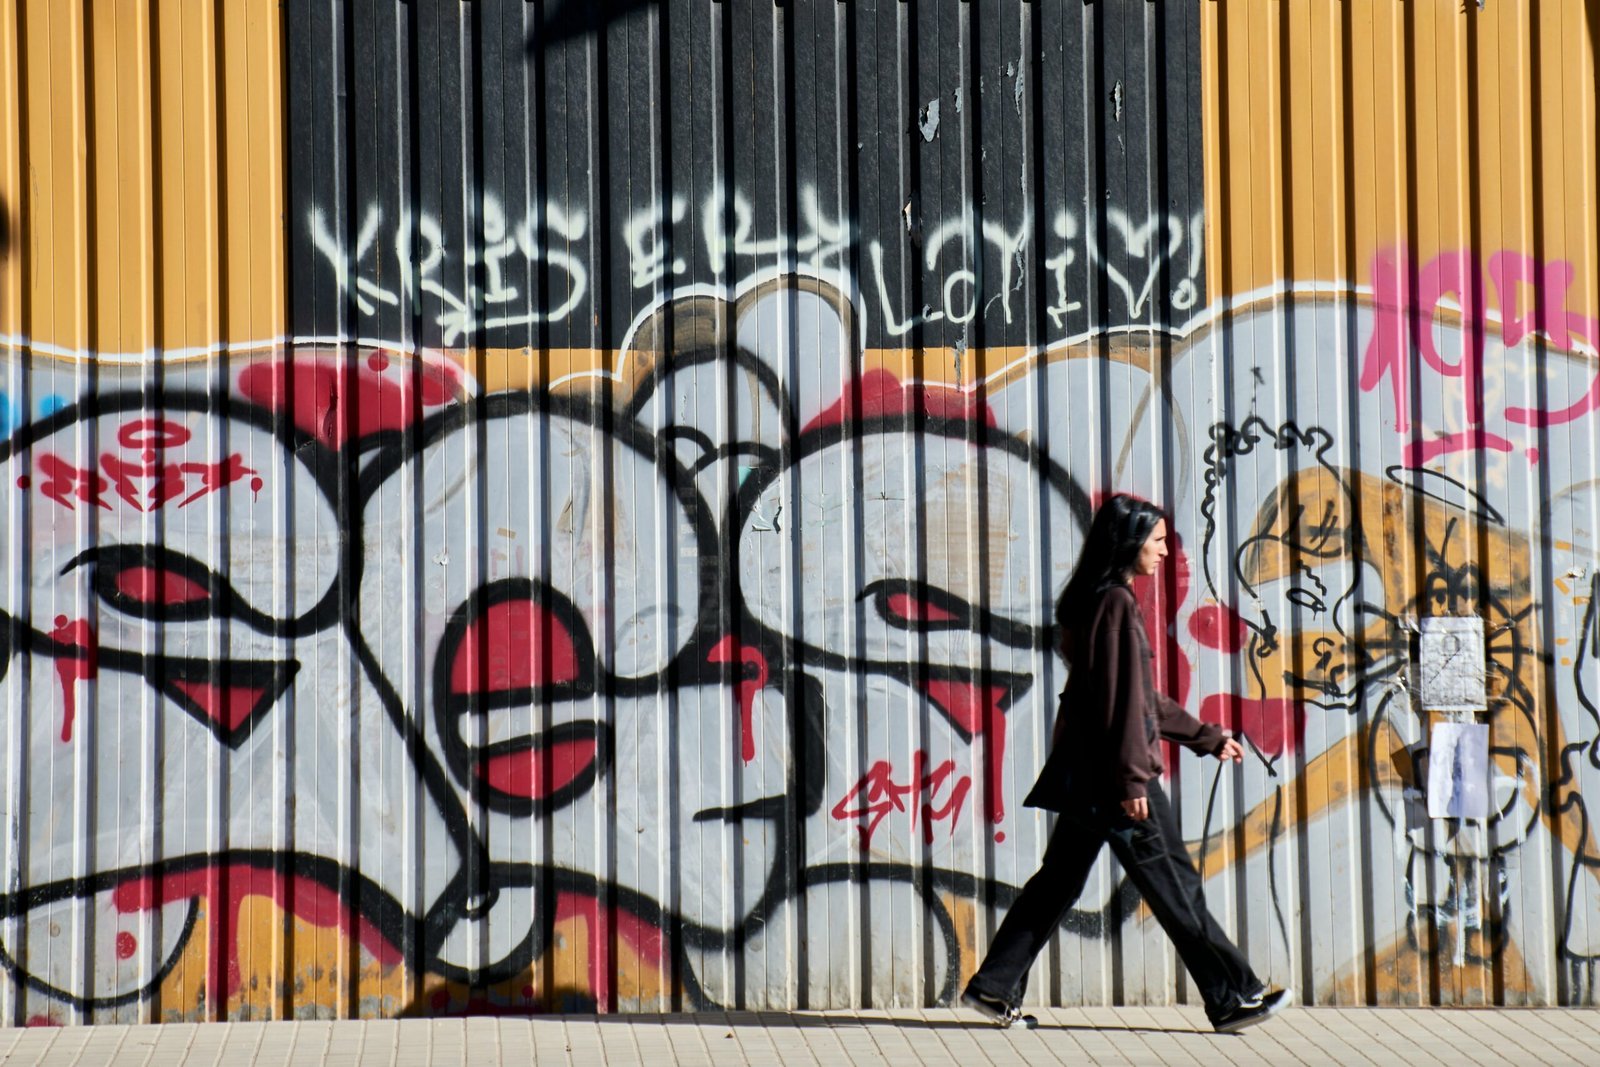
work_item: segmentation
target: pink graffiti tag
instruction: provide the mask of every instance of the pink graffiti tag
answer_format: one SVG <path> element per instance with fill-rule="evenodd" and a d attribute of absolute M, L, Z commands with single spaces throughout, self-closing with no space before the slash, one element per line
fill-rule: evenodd
<path fill-rule="evenodd" d="M 1410 402 L 1420 383 L 1412 381 L 1410 355 L 1414 349 L 1422 365 L 1442 377 L 1464 380 L 1463 414 L 1468 429 L 1409 443 L 1404 454 L 1408 465 L 1419 466 L 1442 455 L 1463 451 L 1512 451 L 1514 446 L 1504 437 L 1485 429 L 1483 355 L 1489 329 L 1485 273 L 1498 303 L 1502 344 L 1509 348 L 1535 333 L 1542 333 L 1559 349 L 1571 351 L 1575 337 L 1593 343 L 1600 341 L 1600 325 L 1591 317 L 1565 307 L 1575 271 L 1565 260 L 1543 263 L 1524 255 L 1501 250 L 1488 256 L 1485 271 L 1475 254 L 1465 251 L 1444 251 L 1418 269 L 1405 246 L 1376 255 L 1372 267 L 1375 313 L 1373 332 L 1364 356 L 1359 387 L 1372 392 L 1387 378 L 1395 410 L 1395 430 L 1403 434 L 1411 431 Z M 1562 409 L 1507 406 L 1502 414 L 1508 423 L 1541 427 L 1568 423 L 1600 409 L 1600 377 L 1598 373 L 1586 392 Z M 1440 352 L 1433 335 L 1443 302 L 1453 296 L 1462 324 L 1462 353 L 1453 361 Z M 1533 297 L 1526 308 L 1520 296 L 1526 289 Z"/>
<path fill-rule="evenodd" d="M 892 765 L 886 759 L 875 762 L 852 790 L 838 801 L 830 813 L 838 821 L 865 820 L 858 825 L 863 852 L 869 850 L 873 834 L 885 817 L 894 812 L 909 813 L 911 826 L 914 830 L 920 817 L 923 825 L 926 844 L 933 844 L 935 822 L 949 820 L 952 835 L 973 782 L 969 775 L 954 776 L 956 766 L 953 760 L 947 760 L 924 774 L 925 763 L 931 762 L 925 753 L 917 752 L 913 757 L 910 775 L 904 784 L 896 781 Z M 942 804 L 934 806 L 945 785 L 949 785 Z M 919 800 L 908 808 L 906 800 L 915 796 Z"/>

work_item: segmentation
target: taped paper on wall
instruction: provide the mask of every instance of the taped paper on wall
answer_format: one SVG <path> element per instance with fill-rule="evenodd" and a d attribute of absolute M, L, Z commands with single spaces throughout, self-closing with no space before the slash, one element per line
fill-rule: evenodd
<path fill-rule="evenodd" d="M 1486 678 L 1482 618 L 1474 617 L 1424 617 L 1420 623 L 1420 682 L 1422 707 L 1432 710 L 1478 710 L 1486 707 Z"/>
<path fill-rule="evenodd" d="M 1428 814 L 1432 818 L 1487 819 L 1489 814 L 1488 791 L 1489 774 L 1488 743 L 1488 725 L 1478 723 L 1437 723 L 1432 727 L 1428 769 Z"/>

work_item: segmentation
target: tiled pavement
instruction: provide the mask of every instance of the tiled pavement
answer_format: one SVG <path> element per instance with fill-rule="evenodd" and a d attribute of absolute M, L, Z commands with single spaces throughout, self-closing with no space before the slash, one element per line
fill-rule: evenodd
<path fill-rule="evenodd" d="M 549 1016 L 536 1018 L 114 1026 L 0 1031 L 0 1064 L 87 1067 L 109 1064 L 163 1067 L 285 1067 L 295 1065 L 418 1067 L 448 1064 L 636 1065 L 775 1064 L 865 1065 L 958 1064 L 964 1067 L 1076 1064 L 1365 1064 L 1447 1065 L 1600 1064 L 1600 1010 L 1295 1009 L 1234 1038 L 1210 1034 L 1201 1011 L 1189 1008 L 1042 1009 L 1040 1029 L 1001 1031 L 960 1011 L 733 1013 L 668 1016 Z"/>

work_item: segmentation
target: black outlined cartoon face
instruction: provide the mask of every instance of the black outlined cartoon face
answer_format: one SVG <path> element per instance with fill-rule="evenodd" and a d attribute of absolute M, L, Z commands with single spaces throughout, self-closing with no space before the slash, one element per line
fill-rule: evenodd
<path fill-rule="evenodd" d="M 737 564 L 744 605 L 756 621 L 778 635 L 804 673 L 821 681 L 829 714 L 827 800 L 812 836 L 836 856 L 919 856 L 926 845 L 943 852 L 971 848 L 971 837 L 956 830 L 980 820 L 997 843 L 1021 820 L 1005 821 L 1031 779 L 1007 741 L 1019 731 L 1032 752 L 1063 677 L 1053 643 L 1053 602 L 1074 561 L 1083 502 L 1074 485 L 1024 444 L 977 421 L 886 415 L 819 425 L 808 432 L 790 465 L 742 494 Z M 846 734 L 858 715 L 869 724 L 865 748 Z M 1042 553 L 1033 532 L 1048 541 Z"/>
<path fill-rule="evenodd" d="M 334 619 L 344 543 L 330 501 L 331 456 L 311 442 L 288 437 L 265 412 L 200 393 L 102 395 L 18 430 L 0 453 L 0 475 L 17 522 L 0 531 L 4 555 L 29 561 L 0 578 L 0 615 L 8 634 L 0 698 L 27 756 L 22 783 L 7 781 L 4 796 L 22 801 L 13 817 L 27 845 L 15 857 L 7 911 L 18 919 L 19 942 L 5 947 L 8 961 L 28 984 L 86 1008 L 115 1007 L 149 989 L 172 964 L 194 916 L 196 893 L 178 884 L 235 853 L 271 849 L 292 838 L 307 854 L 332 860 L 341 846 L 332 826 L 338 806 L 318 810 L 319 773 L 302 754 L 344 735 L 320 702 L 349 708 L 352 697 Z M 119 961 L 116 966 L 62 967 L 61 937 L 92 937 L 97 960 Z M 293 789 L 301 801 L 287 818 L 280 802 Z M 285 710 L 315 694 L 299 717 Z M 221 775 L 207 791 L 207 772 Z"/>
<path fill-rule="evenodd" d="M 447 769 L 449 784 L 470 816 L 467 831 L 485 862 L 475 894 L 486 901 L 476 926 L 466 922 L 439 947 L 442 963 L 480 976 L 513 972 L 529 963 L 547 916 L 529 895 L 541 871 L 556 870 L 579 885 L 612 885 L 627 898 L 679 911 L 690 926 L 722 930 L 742 920 L 745 901 L 760 899 L 776 861 L 776 841 L 765 844 L 743 821 L 789 789 L 789 736 L 781 697 L 758 686 L 747 693 L 726 684 L 728 657 L 760 670 L 737 644 L 714 635 L 718 561 L 711 515 L 667 453 L 633 424 L 579 399 L 504 393 L 484 401 L 480 417 L 431 425 L 417 448 L 377 484 L 365 507 L 367 548 L 360 589 L 360 632 L 378 667 Z M 420 618 L 395 606 L 422 603 Z"/>

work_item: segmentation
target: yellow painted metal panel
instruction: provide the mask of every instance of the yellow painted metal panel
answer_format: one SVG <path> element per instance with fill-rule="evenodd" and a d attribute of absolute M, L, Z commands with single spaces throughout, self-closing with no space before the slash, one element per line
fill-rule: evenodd
<path fill-rule="evenodd" d="M 1208 60 L 1218 86 L 1208 106 L 1207 153 L 1218 179 L 1208 185 L 1210 217 L 1209 289 L 1236 296 L 1283 285 L 1287 279 L 1371 286 L 1375 250 L 1403 243 L 1422 264 L 1442 251 L 1538 247 L 1543 261 L 1567 261 L 1575 266 L 1568 305 L 1588 316 L 1600 311 L 1595 228 L 1585 224 L 1595 199 L 1593 8 L 1577 2 L 1541 5 L 1499 3 L 1467 14 L 1459 4 L 1314 0 L 1280 3 L 1221 0 L 1201 5 Z M 1312 241 L 1318 214 L 1350 232 L 1337 243 Z M 1326 184 L 1347 169 L 1356 183 L 1344 196 L 1326 195 Z M 1293 241 L 1292 259 L 1279 261 L 1286 230 L 1309 239 Z M 1345 100 L 1351 103 L 1348 125 L 1340 118 Z"/>
<path fill-rule="evenodd" d="M 70 359 L 91 352 L 107 359 L 181 358 L 217 350 L 219 346 L 271 342 L 285 332 L 280 7 L 265 0 L 231 0 L 225 5 L 117 0 L 78 5 L 42 0 L 23 0 L 9 7 L 5 33 L 21 29 L 27 36 L 7 70 L 24 72 L 24 91 L 9 99 L 17 111 L 6 130 L 6 150 L 15 167 L 0 192 L 13 215 L 12 234 L 32 237 L 0 266 L 6 277 L 30 279 L 27 317 L 13 299 L 4 333 Z"/>
<path fill-rule="evenodd" d="M 23 259 L 16 251 L 22 239 L 19 195 L 22 190 L 22 150 L 20 130 L 24 97 L 21 93 L 8 92 L 0 96 L 0 236 L 0 313 L 0 337 L 17 336 L 22 330 Z M 0 77 L 5 85 L 21 85 L 18 0 L 5 0 L 0 6 Z"/>

